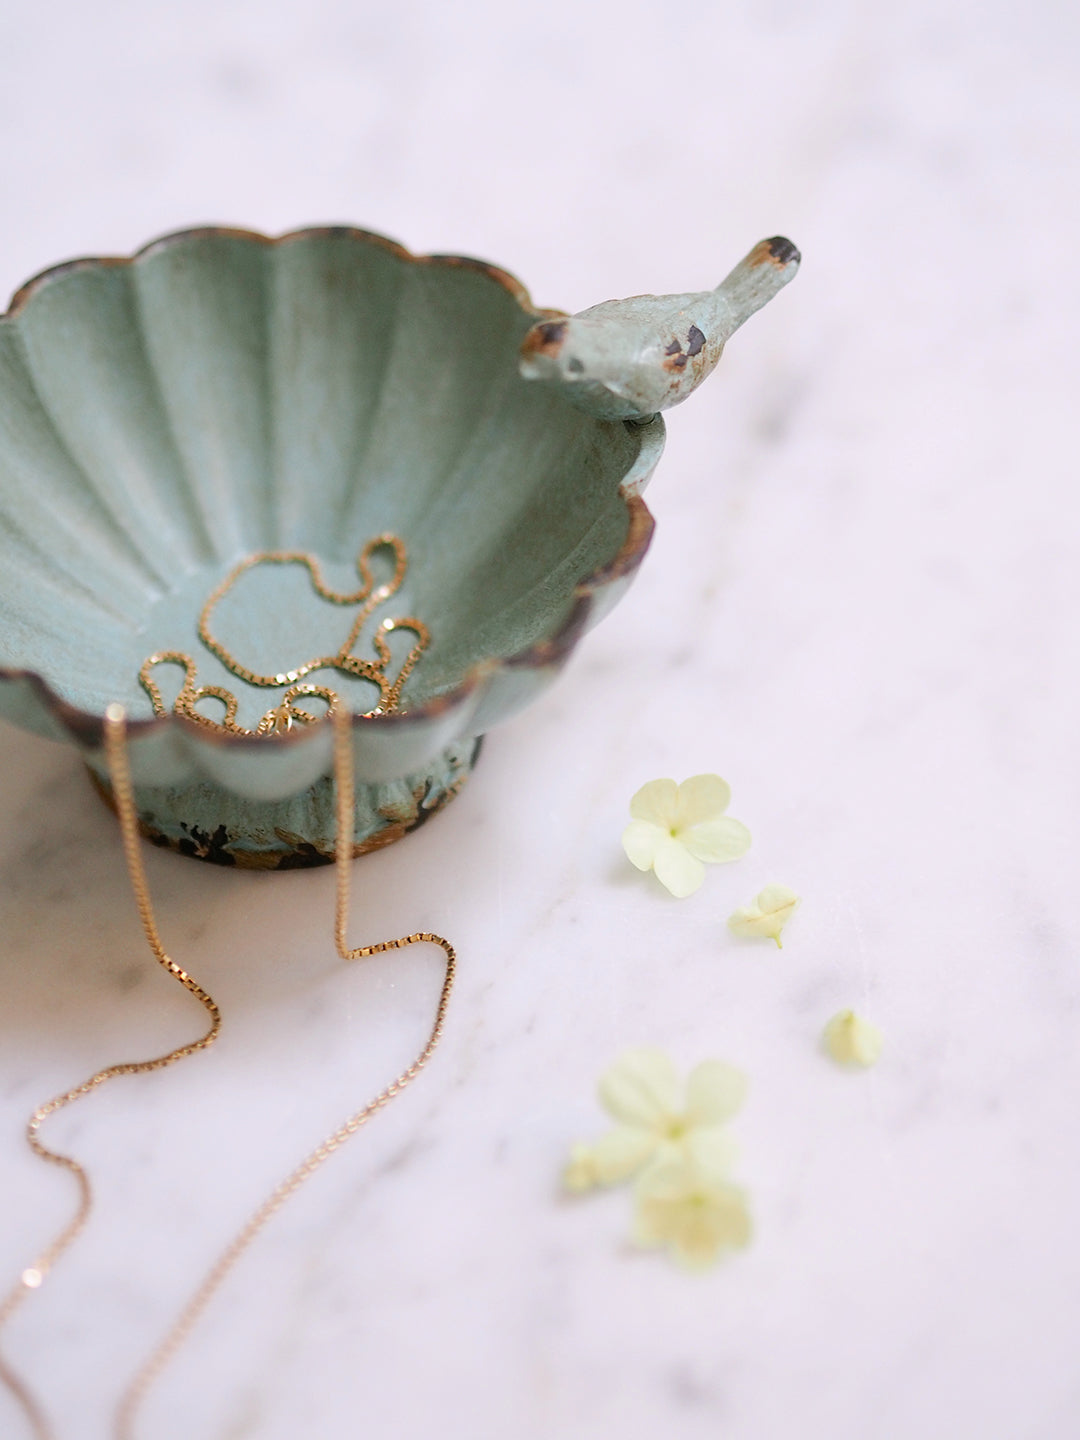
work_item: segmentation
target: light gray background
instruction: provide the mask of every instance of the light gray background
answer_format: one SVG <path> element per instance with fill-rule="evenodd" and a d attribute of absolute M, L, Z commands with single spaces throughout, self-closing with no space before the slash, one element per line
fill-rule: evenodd
<path fill-rule="evenodd" d="M 0 10 L 0 290 L 74 254 L 126 252 L 166 229 L 212 220 L 275 230 L 348 219 L 423 249 L 479 254 L 519 273 L 539 303 L 575 309 L 618 294 L 711 286 L 758 237 L 787 232 L 806 257 L 797 283 L 735 340 L 710 386 L 671 418 L 668 450 L 649 496 L 659 531 L 638 583 L 543 702 L 490 740 L 478 772 L 454 807 L 416 837 L 359 865 L 355 942 L 430 925 L 459 945 L 462 971 L 447 1037 L 429 1073 L 296 1200 L 239 1268 L 146 1405 L 140 1435 L 270 1440 L 728 1437 L 732 1440 L 1067 1440 L 1080 1426 L 1077 877 L 1077 10 L 1064 3 L 569 4 L 63 4 Z M 229 1029 L 216 1051 L 160 1076 L 117 1084 L 52 1127 L 91 1167 L 100 1201 L 90 1231 L 3 1337 L 6 1351 L 46 1401 L 61 1440 L 101 1440 L 122 1385 L 224 1243 L 275 1179 L 416 1051 L 437 989 L 437 960 L 417 951 L 348 972 L 332 958 L 329 873 L 252 878 L 150 854 L 149 873 L 168 945 L 221 1000 Z M 20 1129 L 33 1104 L 105 1063 L 190 1038 L 199 1018 L 156 970 L 135 929 L 113 825 L 89 791 L 75 753 L 4 728 L 0 735 L 0 1275 L 13 1277 L 71 1211 L 71 1184 L 24 1153 Z M 749 1071 L 753 1096 L 738 1126 L 758 1234 L 748 1252 L 700 1279 L 628 1248 L 626 1195 L 563 1201 L 556 1182 L 569 1143 L 603 1126 L 591 1087 L 613 1054 L 641 1042 L 665 1045 L 683 1066 L 716 1054 Z M 630 794 L 645 778 L 721 771 L 755 847 L 680 904 L 628 868 L 617 845 Z M 878 1069 L 861 1077 L 836 1072 L 815 1048 L 825 1018 L 852 1003 L 881 1023 L 889 1045 Z M 731 941 L 723 919 L 771 879 L 804 895 L 782 952 Z M 28 1433 L 0 1395 L 0 1434 Z"/>

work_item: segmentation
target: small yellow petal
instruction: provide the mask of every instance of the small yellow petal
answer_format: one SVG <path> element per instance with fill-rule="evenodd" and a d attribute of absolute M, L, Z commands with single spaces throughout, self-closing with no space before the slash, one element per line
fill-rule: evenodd
<path fill-rule="evenodd" d="M 679 1081 L 673 1062 L 665 1052 L 655 1047 L 640 1047 L 624 1051 L 601 1077 L 598 1088 L 601 1103 L 611 1116 L 625 1125 L 658 1133 L 664 1132 L 679 1107 Z"/>
<path fill-rule="evenodd" d="M 570 1159 L 563 1173 L 563 1184 L 566 1189 L 575 1193 L 582 1193 L 593 1188 L 599 1183 L 591 1149 L 585 1143 L 578 1143 L 572 1147 Z"/>
<path fill-rule="evenodd" d="M 686 1103 L 686 1115 L 690 1125 L 713 1126 L 723 1124 L 739 1111 L 745 1100 L 748 1087 L 747 1077 L 734 1066 L 718 1060 L 706 1060 L 697 1065 L 691 1072 L 687 1082 Z"/>
<path fill-rule="evenodd" d="M 828 1054 L 840 1064 L 867 1067 L 876 1063 L 882 1051 L 884 1038 L 880 1029 L 848 1008 L 839 1012 L 828 1021 L 823 1032 L 823 1041 Z"/>
<path fill-rule="evenodd" d="M 728 783 L 717 774 L 701 774 L 683 781 L 678 787 L 676 827 L 681 830 L 702 823 L 715 820 L 722 816 L 730 803 L 731 793 Z"/>
<path fill-rule="evenodd" d="M 678 786 L 673 779 L 663 778 L 648 782 L 635 793 L 630 802 L 630 813 L 633 819 L 647 821 L 669 832 L 676 825 L 678 802 Z"/>
<path fill-rule="evenodd" d="M 729 929 L 736 935 L 747 937 L 765 937 L 774 939 L 779 947 L 782 943 L 780 937 L 782 931 L 799 901 L 798 895 L 786 886 L 773 884 L 764 888 L 751 904 L 740 908 L 733 913 L 728 922 Z"/>
<path fill-rule="evenodd" d="M 591 1161 L 596 1183 L 603 1185 L 616 1184 L 638 1173 L 654 1156 L 660 1143 L 657 1132 L 631 1125 L 619 1125 L 600 1138 L 592 1148 Z"/>
<path fill-rule="evenodd" d="M 731 817 L 724 817 L 717 820 L 699 823 L 679 833 L 677 838 L 691 854 L 701 861 L 709 863 L 727 863 L 741 857 L 751 846 L 751 834 L 743 823 Z"/>
<path fill-rule="evenodd" d="M 633 820 L 623 831 L 622 842 L 625 853 L 635 867 L 644 872 L 652 868 L 659 847 L 670 838 L 668 832 L 651 822 L 643 820 Z"/>
<path fill-rule="evenodd" d="M 658 846 L 653 861 L 653 868 L 657 878 L 675 898 L 685 898 L 696 891 L 702 883 L 705 873 L 704 864 L 692 854 L 679 840 L 665 837 Z"/>
<path fill-rule="evenodd" d="M 736 1140 L 725 1126 L 698 1126 L 690 1129 L 686 1135 L 682 1147 L 684 1156 L 695 1170 L 707 1183 L 724 1181 L 736 1166 L 739 1156 L 739 1148 Z"/>

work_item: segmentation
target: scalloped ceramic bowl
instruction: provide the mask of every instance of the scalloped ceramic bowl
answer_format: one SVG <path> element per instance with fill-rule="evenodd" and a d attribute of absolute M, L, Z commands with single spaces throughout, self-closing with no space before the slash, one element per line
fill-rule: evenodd
<path fill-rule="evenodd" d="M 638 494 L 663 450 L 664 423 L 595 419 L 519 375 L 519 350 L 530 327 L 556 313 L 536 311 L 522 285 L 496 267 L 456 257 L 416 257 L 382 237 L 338 226 L 270 238 L 238 230 L 202 229 L 164 237 L 131 259 L 85 259 L 52 269 L 23 287 L 0 323 L 0 713 L 29 730 L 76 743 L 107 794 L 101 747 L 104 708 L 116 700 L 128 709 L 131 760 L 143 830 L 159 843 L 215 861 L 269 868 L 327 861 L 333 852 L 330 725 L 314 723 L 260 739 L 227 734 L 173 714 L 155 716 L 138 671 L 152 651 L 198 652 L 199 684 L 241 685 L 200 648 L 195 626 L 203 602 L 237 562 L 256 551 L 301 549 L 318 555 L 330 584 L 356 587 L 356 555 L 367 539 L 392 531 L 407 546 L 408 568 L 393 610 L 424 619 L 432 641 L 405 685 L 400 712 L 365 718 L 371 696 L 354 693 L 358 850 L 385 844 L 419 823 L 457 791 L 472 765 L 481 735 L 533 699 L 554 677 L 577 641 L 624 593 L 649 543 L 653 522 Z M 330 641 L 315 631 L 342 618 L 314 612 L 305 575 L 295 570 L 237 591 L 229 623 L 256 664 Z M 259 693 L 246 700 L 248 721 L 267 704 Z"/>

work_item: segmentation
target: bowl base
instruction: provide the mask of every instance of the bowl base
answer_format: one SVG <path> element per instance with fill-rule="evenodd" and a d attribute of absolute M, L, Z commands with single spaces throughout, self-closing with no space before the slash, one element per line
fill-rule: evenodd
<path fill-rule="evenodd" d="M 271 802 L 249 801 L 209 782 L 179 788 L 139 786 L 135 791 L 141 833 L 154 845 L 194 858 L 221 865 L 260 870 L 290 870 L 334 863 L 336 849 L 336 824 L 333 780 L 328 775 L 297 797 Z M 425 823 L 459 792 L 475 765 L 483 737 L 447 748 L 422 770 L 395 782 L 356 785 L 353 857 L 386 847 Z M 115 811 L 112 789 L 107 780 L 88 767 L 89 776 L 101 797 Z"/>

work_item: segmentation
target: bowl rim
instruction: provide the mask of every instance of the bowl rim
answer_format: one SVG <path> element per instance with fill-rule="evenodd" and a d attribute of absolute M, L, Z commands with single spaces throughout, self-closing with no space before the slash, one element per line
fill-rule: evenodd
<path fill-rule="evenodd" d="M 642 443 L 637 457 L 617 489 L 628 511 L 627 537 L 612 560 L 576 580 L 569 612 L 555 633 L 505 657 L 489 657 L 473 663 L 454 687 L 408 710 L 382 716 L 352 715 L 352 724 L 375 731 L 429 722 L 462 705 L 489 677 L 503 670 L 560 668 L 588 628 L 598 592 L 614 582 L 634 576 L 651 542 L 656 522 L 638 492 L 647 482 L 664 448 L 665 424 L 661 414 L 646 423 L 620 422 L 639 431 Z M 474 270 L 506 290 L 525 314 L 535 319 L 560 318 L 568 312 L 536 306 L 524 284 L 507 270 L 479 258 L 449 253 L 415 253 L 385 235 L 349 224 L 323 224 L 293 229 L 275 236 L 243 227 L 209 224 L 169 231 L 126 256 L 105 255 L 80 257 L 57 263 L 33 275 L 15 291 L 0 323 L 15 321 L 34 295 L 56 280 L 83 270 L 133 266 L 145 257 L 178 244 L 202 238 L 231 238 L 272 248 L 316 237 L 341 237 L 382 248 L 404 262 L 416 265 Z M 128 736 L 140 738 L 176 726 L 206 743 L 249 750 L 303 743 L 327 723 L 326 719 L 280 734 L 253 736 L 209 728 L 172 711 L 163 716 L 127 719 Z M 103 743 L 105 718 L 65 701 L 36 670 L 0 665 L 0 682 L 27 684 L 49 714 L 73 739 L 96 749 Z"/>

